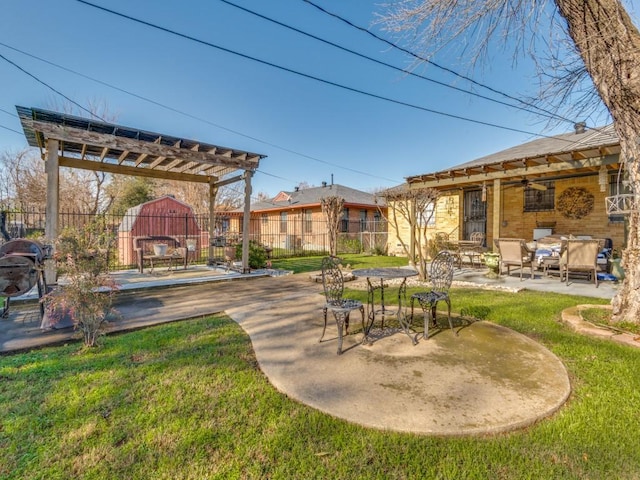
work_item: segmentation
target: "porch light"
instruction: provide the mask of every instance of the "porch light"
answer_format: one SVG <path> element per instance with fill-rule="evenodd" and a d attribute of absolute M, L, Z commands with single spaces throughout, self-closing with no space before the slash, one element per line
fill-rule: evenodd
<path fill-rule="evenodd" d="M 606 166 L 602 164 L 599 170 L 598 182 L 600 187 L 600 192 L 604 192 L 606 191 L 607 183 L 608 171 Z"/>

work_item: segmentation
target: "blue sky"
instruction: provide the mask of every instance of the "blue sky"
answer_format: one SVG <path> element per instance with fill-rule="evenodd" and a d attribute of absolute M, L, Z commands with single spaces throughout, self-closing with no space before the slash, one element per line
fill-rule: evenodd
<path fill-rule="evenodd" d="M 90 0 L 96 4 L 249 56 L 315 77 L 397 101 L 523 131 L 517 132 L 452 118 L 378 99 L 309 79 L 145 26 L 72 0 L 3 0 L 0 10 L 0 54 L 77 103 L 85 106 L 92 102 L 106 104 L 114 122 L 131 127 L 267 155 L 254 178 L 254 195 L 261 191 L 271 196 L 304 182 L 315 186 L 332 181 L 365 191 L 397 185 L 407 176 L 440 170 L 537 138 L 534 134 L 564 133 L 573 127 L 568 123 L 546 131 L 544 119 L 524 111 L 499 105 L 410 76 L 347 53 L 254 16 L 219 0 Z M 410 64 L 412 58 L 327 15 L 302 0 L 232 0 L 237 5 L 402 69 Z M 0 57 L 0 153 L 27 147 L 15 110 L 15 105 L 58 110 L 68 101 Z M 537 84 L 531 63 L 522 59 L 514 68 L 511 57 L 496 55 L 479 81 L 512 95 L 535 94 Z M 362 27 L 371 27 L 379 2 L 375 0 L 312 1 Z M 416 72 L 463 89 L 480 90 L 433 67 L 419 67 Z M 463 60 L 449 57 L 435 60 L 458 72 L 465 72 Z M 42 60 L 99 80 L 102 84 L 47 63 Z M 387 34 L 372 27 L 372 31 L 393 41 Z"/>

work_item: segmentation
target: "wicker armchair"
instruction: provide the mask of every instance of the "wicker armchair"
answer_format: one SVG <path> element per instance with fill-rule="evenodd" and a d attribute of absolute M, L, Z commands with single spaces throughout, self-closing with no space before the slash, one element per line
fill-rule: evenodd
<path fill-rule="evenodd" d="M 510 266 L 516 266 L 520 268 L 520 280 L 523 280 L 523 271 L 524 267 L 529 266 L 531 273 L 531 278 L 534 278 L 533 256 L 535 252 L 529 250 L 524 239 L 506 238 L 501 238 L 494 241 L 500 255 L 500 274 L 503 274 L 503 268 L 507 266 L 507 275 L 510 275 Z"/>
<path fill-rule="evenodd" d="M 568 239 L 566 245 L 566 249 L 560 261 L 560 281 L 566 276 L 567 286 L 569 282 L 569 274 L 572 272 L 585 272 L 589 274 L 589 277 L 594 279 L 596 288 L 598 287 L 598 281 L 597 272 L 598 268 L 597 261 L 598 255 L 602 248 L 604 241 L 595 239 L 590 240 Z"/>

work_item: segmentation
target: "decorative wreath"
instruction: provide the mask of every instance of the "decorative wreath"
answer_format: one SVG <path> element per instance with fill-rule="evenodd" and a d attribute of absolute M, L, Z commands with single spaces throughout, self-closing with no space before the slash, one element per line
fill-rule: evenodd
<path fill-rule="evenodd" d="M 593 210 L 594 202 L 594 196 L 584 188 L 580 187 L 570 187 L 562 192 L 562 193 L 559 197 L 557 207 L 558 211 L 568 218 L 573 219 L 580 219 L 588 215 Z"/>

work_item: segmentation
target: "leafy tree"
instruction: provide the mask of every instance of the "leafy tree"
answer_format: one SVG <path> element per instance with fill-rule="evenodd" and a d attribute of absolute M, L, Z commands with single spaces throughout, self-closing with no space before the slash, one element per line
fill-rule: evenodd
<path fill-rule="evenodd" d="M 139 177 L 126 177 L 126 179 L 116 182 L 117 190 L 111 193 L 115 196 L 115 201 L 113 202 L 111 212 L 116 215 L 124 215 L 128 209 L 132 207 L 151 200 L 154 198 L 154 186 L 152 182 L 145 178 Z"/>
<path fill-rule="evenodd" d="M 472 66 L 487 65 L 491 47 L 500 44 L 504 47 L 513 47 L 515 56 L 528 52 L 539 65 L 543 87 L 541 99 L 559 108 L 563 103 L 585 118 L 588 111 L 599 107 L 593 100 L 599 98 L 611 116 L 621 147 L 621 161 L 636 196 L 640 194 L 640 144 L 638 140 L 640 132 L 640 33 L 620 0 L 408 0 L 388 3 L 381 19 L 386 28 L 406 37 L 411 44 L 420 46 L 422 57 L 429 59 L 445 48 L 450 56 L 466 55 Z M 636 207 L 629 216 L 627 244 L 622 256 L 622 262 L 627 275 L 612 302 L 615 320 L 640 322 L 640 207 L 636 198 Z"/>

